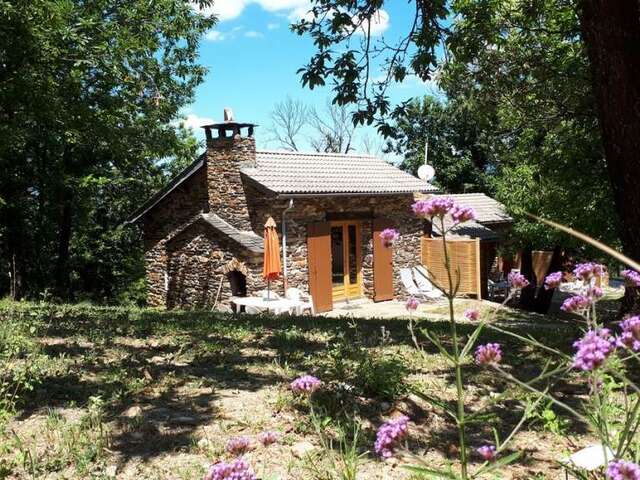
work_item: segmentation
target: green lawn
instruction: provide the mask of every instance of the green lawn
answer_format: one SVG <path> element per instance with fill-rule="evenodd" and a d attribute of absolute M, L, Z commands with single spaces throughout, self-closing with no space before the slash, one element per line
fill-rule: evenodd
<path fill-rule="evenodd" d="M 404 413 L 412 419 L 409 450 L 435 465 L 444 463 L 455 453 L 455 427 L 436 405 L 453 400 L 452 371 L 433 348 L 423 357 L 412 347 L 405 320 L 353 320 L 301 317 L 238 316 L 209 312 L 164 312 L 155 310 L 0 302 L 0 353 L 2 357 L 0 478 L 40 479 L 44 478 L 201 479 L 207 464 L 228 457 L 224 450 L 227 439 L 239 435 L 255 436 L 267 429 L 281 433 L 281 442 L 268 448 L 260 446 L 246 455 L 261 479 L 339 478 L 340 465 L 360 455 L 357 478 L 378 479 L 411 478 L 398 459 L 382 462 L 370 454 L 377 426 L 395 414 Z M 531 418 L 513 446 L 526 453 L 506 478 L 557 478 L 560 472 L 554 461 L 571 448 L 556 432 L 564 428 L 573 428 L 573 443 L 581 445 L 588 441 L 579 425 L 565 426 L 562 421 Z M 472 409 L 482 405 L 498 392 L 509 391 L 509 399 L 492 410 L 492 417 L 472 435 L 472 445 L 491 439 L 493 426 L 503 432 L 520 417 L 519 392 L 511 391 L 495 376 L 469 365 L 467 395 Z M 535 374 L 544 359 L 511 339 L 486 330 L 483 339 L 504 343 L 507 362 L 521 377 Z M 313 416 L 305 403 L 288 392 L 288 383 L 301 373 L 311 373 L 324 380 L 325 388 L 316 400 Z M 565 324 L 532 333 L 567 351 L 576 335 L 575 327 Z M 447 322 L 425 319 L 423 324 L 446 341 Z M 339 448 L 340 437 L 352 444 L 354 430 L 359 432 L 352 452 Z M 562 387 L 567 397 L 577 396 L 581 391 L 569 383 Z M 412 392 L 418 386 L 432 399 L 426 402 Z M 470 332 L 471 325 L 461 325 L 462 334 Z M 542 408 L 537 417 L 550 417 Z"/>

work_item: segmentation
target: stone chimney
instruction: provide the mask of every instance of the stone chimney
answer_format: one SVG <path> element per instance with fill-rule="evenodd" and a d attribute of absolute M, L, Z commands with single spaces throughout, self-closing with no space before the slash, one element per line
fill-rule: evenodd
<path fill-rule="evenodd" d="M 240 123 L 235 121 L 231 109 L 225 108 L 224 113 L 224 122 L 203 126 L 205 130 L 207 150 L 206 155 L 206 164 L 208 191 L 208 203 L 209 211 L 216 214 L 233 226 L 241 230 L 251 230 L 251 226 L 245 193 L 239 170 L 244 167 L 254 167 L 256 163 L 256 153 L 255 140 L 253 136 L 255 125 L 250 123 Z"/>

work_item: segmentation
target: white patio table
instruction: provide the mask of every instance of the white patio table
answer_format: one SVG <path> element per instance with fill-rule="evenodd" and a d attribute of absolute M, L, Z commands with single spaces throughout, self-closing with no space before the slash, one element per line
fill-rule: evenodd
<path fill-rule="evenodd" d="M 296 310 L 303 302 L 283 298 L 268 300 L 261 297 L 231 297 L 230 302 L 237 307 L 253 307 L 262 310 L 271 311 L 277 314 L 285 313 L 286 312 L 290 313 Z"/>

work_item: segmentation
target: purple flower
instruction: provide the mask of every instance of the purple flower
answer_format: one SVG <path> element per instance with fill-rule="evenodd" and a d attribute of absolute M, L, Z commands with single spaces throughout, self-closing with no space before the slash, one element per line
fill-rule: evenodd
<path fill-rule="evenodd" d="M 477 449 L 477 453 L 486 461 L 491 461 L 495 459 L 497 453 L 496 448 L 495 446 L 491 445 L 483 445 Z"/>
<path fill-rule="evenodd" d="M 443 217 L 451 211 L 454 207 L 454 202 L 451 198 L 445 197 L 433 197 L 427 200 L 419 200 L 412 205 L 412 209 L 417 216 L 424 218 Z"/>
<path fill-rule="evenodd" d="M 640 287 L 640 273 L 634 270 L 628 269 L 622 271 L 622 275 L 625 279 L 628 286 L 635 287 Z"/>
<path fill-rule="evenodd" d="M 592 286 L 594 287 L 590 287 L 587 291 L 586 296 L 592 299 L 596 299 L 601 298 L 604 294 L 603 289 L 597 286 Z"/>
<path fill-rule="evenodd" d="M 272 431 L 266 431 L 262 433 L 261 433 L 259 437 L 259 440 L 265 447 L 275 443 L 279 440 L 279 436 L 278 432 Z"/>
<path fill-rule="evenodd" d="M 309 395 L 313 393 L 321 387 L 322 383 L 318 378 L 310 375 L 303 375 L 290 383 L 291 390 L 295 393 L 300 393 Z"/>
<path fill-rule="evenodd" d="M 573 271 L 574 275 L 578 278 L 582 280 L 587 281 L 594 277 L 602 277 L 606 269 L 605 269 L 604 265 L 591 262 L 587 262 L 585 263 L 581 263 L 576 265 Z"/>
<path fill-rule="evenodd" d="M 203 480 L 257 480 L 257 478 L 250 466 L 243 458 L 238 458 L 229 463 L 221 462 L 212 465 Z"/>
<path fill-rule="evenodd" d="M 593 302 L 592 298 L 582 295 L 577 295 L 566 299 L 561 306 L 560 309 L 568 313 L 572 313 L 585 310 L 591 306 Z"/>
<path fill-rule="evenodd" d="M 602 365 L 607 358 L 615 349 L 616 340 L 611 336 L 610 329 L 602 329 L 590 330 L 585 334 L 583 338 L 573 343 L 577 351 L 573 360 L 573 367 L 585 371 L 591 371 Z"/>
<path fill-rule="evenodd" d="M 226 447 L 227 452 L 233 455 L 239 455 L 243 454 L 247 452 L 252 449 L 251 441 L 248 437 L 244 436 L 240 436 L 231 439 L 227 442 Z"/>
<path fill-rule="evenodd" d="M 545 279 L 545 289 L 549 290 L 552 289 L 559 287 L 561 283 L 563 277 L 563 273 L 560 271 L 549 274 Z"/>
<path fill-rule="evenodd" d="M 620 460 L 616 460 L 609 463 L 606 474 L 608 480 L 640 480 L 640 465 L 628 461 Z"/>
<path fill-rule="evenodd" d="M 407 311 L 411 312 L 415 311 L 419 307 L 420 303 L 415 297 L 409 297 L 405 303 L 405 307 Z"/>
<path fill-rule="evenodd" d="M 515 289 L 522 289 L 528 286 L 529 282 L 523 275 L 518 272 L 511 272 L 508 276 L 508 280 L 511 287 Z"/>
<path fill-rule="evenodd" d="M 479 320 L 480 316 L 480 312 L 476 309 L 466 309 L 463 315 L 466 319 L 471 321 L 475 321 Z"/>
<path fill-rule="evenodd" d="M 383 424 L 378 430 L 376 435 L 376 439 L 374 447 L 376 453 L 383 458 L 388 458 L 393 455 L 394 449 L 397 445 L 408 433 L 408 424 L 409 418 L 403 415 L 393 420 L 391 420 Z"/>
<path fill-rule="evenodd" d="M 621 323 L 622 333 L 617 341 L 617 345 L 624 348 L 628 348 L 636 352 L 640 351 L 640 316 L 633 316 L 628 318 Z"/>
<path fill-rule="evenodd" d="M 476 350 L 475 357 L 476 363 L 479 365 L 494 365 L 499 363 L 502 359 L 502 355 L 501 346 L 497 343 L 490 343 L 478 346 Z"/>
<path fill-rule="evenodd" d="M 476 217 L 475 212 L 472 208 L 468 207 L 459 206 L 455 205 L 451 211 L 451 216 L 453 220 L 454 224 L 458 224 L 463 223 L 467 221 L 474 220 Z"/>
<path fill-rule="evenodd" d="M 397 230 L 391 228 L 387 228 L 380 232 L 380 237 L 382 240 L 385 247 L 390 247 L 399 239 L 400 235 Z"/>

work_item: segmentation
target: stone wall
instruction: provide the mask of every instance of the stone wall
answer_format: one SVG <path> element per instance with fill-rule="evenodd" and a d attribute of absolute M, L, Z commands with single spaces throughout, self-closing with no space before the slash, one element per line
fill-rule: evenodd
<path fill-rule="evenodd" d="M 243 272 L 246 277 L 249 296 L 267 285 L 261 278 L 261 260 L 247 255 L 246 251 L 227 237 L 221 235 L 205 221 L 197 221 L 179 233 L 167 242 L 167 253 L 169 280 L 169 286 L 166 304 L 167 308 L 211 308 L 217 300 L 221 304 L 227 304 L 232 293 L 226 267 L 234 260 L 244 263 Z"/>
<path fill-rule="evenodd" d="M 294 198 L 294 207 L 287 214 L 287 246 L 289 269 L 288 281 L 290 285 L 308 292 L 307 241 L 307 224 L 314 222 L 321 222 L 334 219 L 351 220 L 360 220 L 362 225 L 362 251 L 363 295 L 373 298 L 373 249 L 372 236 L 373 218 L 384 217 L 392 220 L 402 235 L 394 250 L 395 295 L 402 298 L 405 294 L 399 278 L 399 268 L 417 266 L 420 262 L 421 239 L 423 231 L 423 221 L 416 218 L 412 213 L 413 195 L 365 196 L 354 196 L 318 196 L 314 198 Z M 249 185 L 245 185 L 249 212 L 253 229 L 258 233 L 270 215 L 275 219 L 280 236 L 282 231 L 282 213 L 288 206 L 288 200 L 268 196 Z"/>
<path fill-rule="evenodd" d="M 166 248 L 166 241 L 174 233 L 182 229 L 196 217 L 207 206 L 207 193 L 204 168 L 200 168 L 194 174 L 175 189 L 144 216 L 141 225 L 143 231 L 147 282 L 147 303 L 151 306 L 164 306 L 167 295 L 168 273 L 168 260 Z"/>
<path fill-rule="evenodd" d="M 240 230 L 249 230 L 251 227 L 240 169 L 243 166 L 255 166 L 256 156 L 255 139 L 251 137 L 243 137 L 238 134 L 234 137 L 212 138 L 207 140 L 207 152 L 206 156 L 208 189 L 209 193 L 209 211 L 216 214 L 229 223 Z"/>
<path fill-rule="evenodd" d="M 141 225 L 144 235 L 144 241 L 148 292 L 147 303 L 151 306 L 165 306 L 168 299 L 178 305 L 173 285 L 178 285 L 171 276 L 170 267 L 170 260 L 167 250 L 167 241 L 191 223 L 202 212 L 214 212 L 226 221 L 241 230 L 250 230 L 251 226 L 240 171 L 241 166 L 255 162 L 255 140 L 251 137 L 236 136 L 224 138 L 212 138 L 207 141 L 207 152 L 203 155 L 204 167 L 199 169 L 168 195 L 144 216 Z M 206 280 L 194 278 L 204 276 L 200 274 L 188 275 L 181 273 L 187 284 L 206 285 Z M 191 252 L 200 251 L 199 258 L 204 258 L 206 245 L 201 240 L 199 248 L 197 242 L 189 247 Z M 182 256 L 182 261 L 190 265 L 189 269 L 195 269 L 199 263 L 188 260 L 188 256 Z M 173 271 L 177 271 L 175 256 L 173 258 Z M 196 298 L 190 292 L 185 298 Z M 181 305 L 187 304 L 182 300 Z"/>

